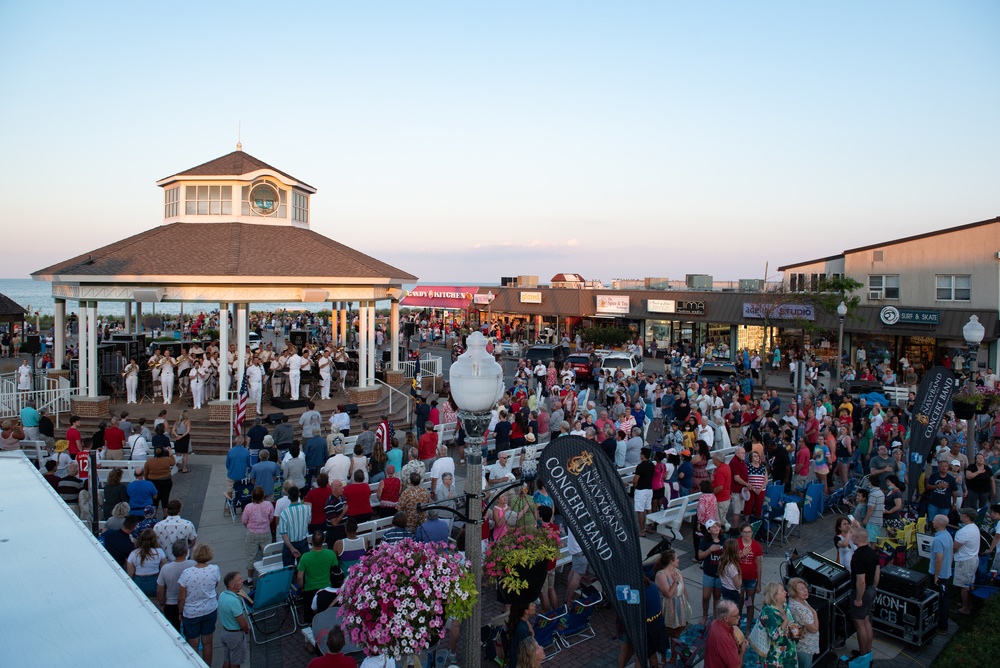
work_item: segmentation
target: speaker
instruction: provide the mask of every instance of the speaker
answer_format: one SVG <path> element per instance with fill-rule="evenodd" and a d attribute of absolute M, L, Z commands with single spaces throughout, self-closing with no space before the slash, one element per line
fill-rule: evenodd
<path fill-rule="evenodd" d="M 355 403 L 351 403 L 347 404 L 344 404 L 344 411 L 350 415 L 356 415 L 358 412 L 358 405 Z"/>
<path fill-rule="evenodd" d="M 289 335 L 289 342 L 298 348 L 300 352 L 308 342 L 309 338 L 309 332 L 305 330 L 292 330 Z"/>
<path fill-rule="evenodd" d="M 24 339 L 20 347 L 20 352 L 28 354 L 41 354 L 41 339 L 39 335 L 27 335 Z"/>
<path fill-rule="evenodd" d="M 415 323 L 411 322 L 404 322 L 404 333 L 407 338 L 413 336 L 416 332 Z"/>
<path fill-rule="evenodd" d="M 267 419 L 268 424 L 275 425 L 281 423 L 284 417 L 284 413 L 280 412 L 268 414 Z"/>

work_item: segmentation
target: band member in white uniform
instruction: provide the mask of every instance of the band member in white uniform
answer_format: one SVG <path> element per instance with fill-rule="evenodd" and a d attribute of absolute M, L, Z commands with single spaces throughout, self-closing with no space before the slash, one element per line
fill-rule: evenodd
<path fill-rule="evenodd" d="M 156 349 L 154 354 L 149 361 L 149 365 L 152 370 L 152 381 L 154 386 L 158 383 L 160 375 L 160 370 L 159 365 L 162 358 L 161 351 L 160 349 Z"/>
<path fill-rule="evenodd" d="M 313 376 L 312 370 L 315 364 L 309 349 L 305 348 L 302 354 L 303 362 L 301 368 L 301 378 L 300 383 L 301 393 L 306 399 L 311 398 L 311 384 Z"/>
<path fill-rule="evenodd" d="M 30 391 L 31 387 L 32 369 L 28 361 L 24 359 L 21 366 L 17 368 L 18 390 L 21 391 Z"/>
<path fill-rule="evenodd" d="M 294 345 L 291 349 L 291 355 L 287 361 L 288 374 L 290 389 L 290 396 L 292 400 L 299 400 L 299 395 L 301 374 L 301 370 L 304 360 L 298 353 Z"/>
<path fill-rule="evenodd" d="M 133 357 L 126 366 L 124 370 L 126 390 L 127 390 L 127 404 L 133 404 L 137 403 L 137 396 L 138 374 L 139 369 Z"/>
<path fill-rule="evenodd" d="M 194 409 L 201 409 L 203 400 L 204 379 L 207 373 L 201 364 L 196 364 L 190 368 L 190 387 L 192 395 Z"/>
<path fill-rule="evenodd" d="M 160 365 L 160 379 L 163 397 L 163 404 L 172 404 L 174 381 L 174 360 L 171 355 L 169 348 L 165 353 Z"/>
<path fill-rule="evenodd" d="M 341 389 L 346 390 L 346 380 L 348 372 L 348 356 L 345 348 L 342 346 L 337 348 L 334 357 L 334 361 L 337 363 L 338 371 L 340 377 Z"/>
<path fill-rule="evenodd" d="M 272 397 L 280 397 L 282 393 L 282 382 L 283 378 L 281 373 L 284 363 L 283 358 L 275 356 L 271 358 L 270 369 L 272 380 Z"/>
<path fill-rule="evenodd" d="M 188 372 L 191 367 L 191 362 L 186 349 L 182 348 L 181 354 L 176 361 L 176 370 L 179 380 L 178 384 L 180 397 L 184 397 L 189 390 L 190 376 Z"/>
<path fill-rule="evenodd" d="M 326 400 L 330 398 L 331 372 L 331 368 L 332 364 L 327 350 L 323 350 L 320 355 L 318 362 L 318 366 L 321 382 L 321 399 Z"/>
<path fill-rule="evenodd" d="M 261 410 L 263 375 L 263 367 L 258 357 L 254 356 L 250 365 L 247 366 L 246 370 L 248 385 L 248 401 L 256 406 L 257 414 L 260 415 Z"/>

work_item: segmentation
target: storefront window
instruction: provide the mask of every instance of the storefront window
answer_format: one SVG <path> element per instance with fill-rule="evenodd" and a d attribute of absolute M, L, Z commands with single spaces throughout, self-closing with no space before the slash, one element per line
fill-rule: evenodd
<path fill-rule="evenodd" d="M 727 324 L 708 324 L 706 328 L 706 337 L 705 341 L 706 347 L 711 344 L 712 350 L 711 358 L 718 359 L 731 360 L 730 345 L 731 326 Z"/>
<path fill-rule="evenodd" d="M 646 320 L 646 326 L 644 339 L 647 350 L 651 348 L 652 344 L 655 342 L 658 353 L 662 354 L 662 351 L 671 349 L 672 322 L 663 320 Z"/>
<path fill-rule="evenodd" d="M 740 350 L 745 348 L 753 351 L 757 351 L 762 353 L 765 349 L 765 328 L 762 326 L 754 326 L 740 325 L 737 329 L 737 344 Z"/>

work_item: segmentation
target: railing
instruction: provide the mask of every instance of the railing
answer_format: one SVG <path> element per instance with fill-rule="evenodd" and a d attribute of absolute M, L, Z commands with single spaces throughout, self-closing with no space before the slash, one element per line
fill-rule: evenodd
<path fill-rule="evenodd" d="M 394 412 L 393 407 L 393 393 L 400 395 L 406 403 L 406 416 L 408 419 L 411 414 L 411 397 L 407 394 L 400 391 L 399 389 L 387 384 L 383 381 L 376 378 L 375 381 L 380 384 L 386 387 L 390 390 L 389 397 L 389 405 L 387 414 L 391 416 Z"/>
<path fill-rule="evenodd" d="M 422 356 L 420 360 L 420 376 L 431 375 L 433 379 L 433 389 L 436 393 L 436 378 L 442 374 L 443 364 L 442 358 L 428 353 Z M 416 361 L 401 362 L 406 380 L 413 379 L 416 375 Z"/>
<path fill-rule="evenodd" d="M 70 397 L 78 390 L 68 387 L 58 387 L 57 379 L 46 379 L 49 386 L 46 390 L 17 391 L 16 387 L 12 390 L 8 388 L 6 383 L 0 383 L 0 419 L 17 418 L 28 400 L 34 400 L 36 409 L 46 409 L 55 421 L 55 426 L 59 427 L 60 413 L 70 413 Z"/>

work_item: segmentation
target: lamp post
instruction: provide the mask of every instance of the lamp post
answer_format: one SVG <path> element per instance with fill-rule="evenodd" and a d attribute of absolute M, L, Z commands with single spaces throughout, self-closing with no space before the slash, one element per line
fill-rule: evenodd
<path fill-rule="evenodd" d="M 969 389 L 973 389 L 975 374 L 978 367 L 978 352 L 985 334 L 985 328 L 979 321 L 978 316 L 973 314 L 963 328 L 963 336 L 967 344 L 969 353 L 969 374 L 966 379 Z M 967 433 L 966 438 L 970 456 L 974 458 L 978 450 L 975 438 L 975 424 L 976 420 L 975 415 L 966 422 Z"/>
<path fill-rule="evenodd" d="M 467 349 L 450 368 L 450 382 L 453 398 L 459 410 L 458 415 L 466 435 L 466 493 L 468 508 L 468 519 L 466 531 L 466 555 L 470 562 L 477 591 L 481 592 L 483 560 L 482 545 L 479 538 L 482 519 L 482 449 L 485 434 L 491 419 L 491 412 L 503 393 L 503 369 L 486 350 L 486 338 L 478 330 L 467 337 Z M 479 666 L 481 653 L 479 636 L 481 625 L 481 603 L 474 605 L 467 627 L 464 666 Z"/>
<path fill-rule="evenodd" d="M 844 301 L 841 301 L 836 310 L 838 315 L 839 323 L 836 372 L 837 381 L 840 382 L 842 377 L 843 334 L 844 319 L 847 313 L 847 307 Z"/>

